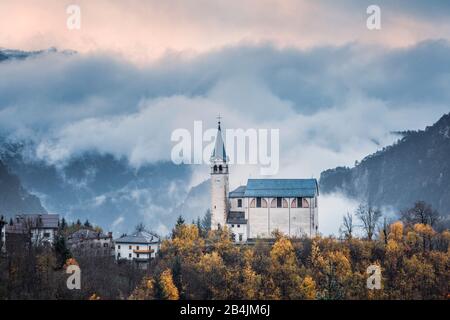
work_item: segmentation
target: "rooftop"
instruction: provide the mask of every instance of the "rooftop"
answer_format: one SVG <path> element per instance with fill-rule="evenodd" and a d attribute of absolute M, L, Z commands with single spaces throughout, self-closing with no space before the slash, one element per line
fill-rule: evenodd
<path fill-rule="evenodd" d="M 246 186 L 240 186 L 234 190 L 230 192 L 229 193 L 229 197 L 232 198 L 239 198 L 244 197 L 245 192 L 246 188 Z"/>
<path fill-rule="evenodd" d="M 318 183 L 316 179 L 249 179 L 244 193 L 243 197 L 313 197 L 319 195 Z M 232 192 L 238 191 L 240 187 Z M 240 192 L 242 192 L 241 188 Z"/>
<path fill-rule="evenodd" d="M 24 232 L 28 229 L 58 229 L 59 225 L 59 214 L 21 214 L 16 216 L 13 220 L 13 225 L 6 225 L 6 231 L 9 233 L 19 233 Z"/>
<path fill-rule="evenodd" d="M 149 232 L 145 231 L 138 231 L 131 235 L 127 235 L 123 236 L 120 238 L 115 240 L 116 243 L 129 243 L 146 244 L 155 243 L 159 242 L 159 237 Z"/>
<path fill-rule="evenodd" d="M 68 242 L 75 242 L 85 240 L 102 239 L 109 238 L 109 235 L 107 235 L 102 232 L 98 232 L 94 230 L 86 228 L 81 229 L 74 232 L 68 236 Z"/>

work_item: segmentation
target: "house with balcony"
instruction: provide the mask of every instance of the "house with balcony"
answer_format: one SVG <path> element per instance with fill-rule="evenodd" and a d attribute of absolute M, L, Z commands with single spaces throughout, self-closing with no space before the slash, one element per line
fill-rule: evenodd
<path fill-rule="evenodd" d="M 145 269 L 151 259 L 155 257 L 160 247 L 160 238 L 156 235 L 150 232 L 143 230 L 137 231 L 131 235 L 126 235 L 114 240 L 114 247 L 115 257 L 117 261 L 128 261 L 137 263 L 140 267 Z"/>

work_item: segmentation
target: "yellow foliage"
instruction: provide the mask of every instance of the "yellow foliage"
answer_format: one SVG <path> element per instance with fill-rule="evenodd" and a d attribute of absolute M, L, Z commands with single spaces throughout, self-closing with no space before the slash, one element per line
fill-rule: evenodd
<path fill-rule="evenodd" d="M 289 264 L 296 264 L 296 258 L 295 254 L 294 249 L 290 240 L 284 237 L 280 237 L 275 243 L 272 248 L 270 255 L 272 262 L 275 265 L 284 264 L 282 265 Z"/>
<path fill-rule="evenodd" d="M 436 233 L 433 228 L 429 225 L 427 224 L 423 224 L 419 223 L 414 225 L 414 231 L 420 235 L 425 236 L 434 236 Z"/>
<path fill-rule="evenodd" d="M 223 265 L 223 261 L 220 255 L 215 251 L 211 253 L 203 255 L 200 260 L 198 265 L 203 272 L 211 272 L 215 269 L 219 269 L 224 266 Z"/>
<path fill-rule="evenodd" d="M 400 246 L 398 242 L 393 239 L 389 239 L 387 244 L 386 249 L 388 255 L 397 255 L 400 251 Z"/>
<path fill-rule="evenodd" d="M 390 225 L 390 230 L 389 239 L 391 239 L 397 241 L 401 241 L 403 238 L 403 224 L 401 221 L 397 221 Z"/>
<path fill-rule="evenodd" d="M 316 284 L 312 277 L 308 276 L 306 276 L 302 281 L 300 290 L 304 299 L 311 300 L 315 299 L 316 297 Z"/>
<path fill-rule="evenodd" d="M 128 299 L 131 300 L 149 300 L 154 298 L 155 281 L 150 277 L 145 277 L 142 281 L 140 285 L 135 289 Z"/>
<path fill-rule="evenodd" d="M 162 291 L 163 298 L 169 300 L 178 300 L 179 298 L 179 294 L 178 290 L 173 281 L 173 278 L 172 273 L 170 269 L 166 269 L 161 273 L 160 278 L 160 284 Z"/>
<path fill-rule="evenodd" d="M 338 276 L 343 278 L 348 276 L 351 272 L 351 265 L 349 260 L 345 254 L 343 252 L 339 251 L 334 251 L 327 253 L 326 257 L 332 265 L 336 266 L 335 267 L 336 273 Z"/>

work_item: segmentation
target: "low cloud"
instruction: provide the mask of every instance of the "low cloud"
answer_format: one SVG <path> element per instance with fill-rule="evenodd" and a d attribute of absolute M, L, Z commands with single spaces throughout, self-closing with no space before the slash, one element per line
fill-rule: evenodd
<path fill-rule="evenodd" d="M 51 163 L 62 165 L 73 156 L 92 150 L 126 159 L 135 167 L 160 161 L 169 161 L 172 145 L 171 132 L 178 128 L 193 129 L 194 120 L 204 120 L 203 129 L 215 127 L 216 115 L 221 114 L 226 128 L 253 128 L 280 129 L 280 177 L 318 177 L 321 171 L 339 165 L 349 165 L 395 140 L 390 131 L 422 128 L 435 122 L 444 112 L 448 112 L 450 103 L 450 77 L 450 44 L 443 40 L 425 42 L 403 49 L 374 48 L 355 44 L 306 50 L 290 49 L 277 49 L 270 45 L 241 45 L 187 58 L 182 55 L 169 55 L 149 66 L 142 67 L 108 55 L 72 55 L 50 54 L 25 60 L 0 63 L 0 134 L 9 138 L 31 140 L 37 144 L 35 155 Z M 233 166 L 231 178 L 231 189 L 258 174 L 254 167 Z M 194 166 L 193 185 L 207 177 L 209 172 L 205 166 Z M 164 206 L 148 205 L 150 211 L 164 214 Z M 340 202 L 342 212 L 346 206 Z M 141 212 L 146 217 L 150 212 Z"/>

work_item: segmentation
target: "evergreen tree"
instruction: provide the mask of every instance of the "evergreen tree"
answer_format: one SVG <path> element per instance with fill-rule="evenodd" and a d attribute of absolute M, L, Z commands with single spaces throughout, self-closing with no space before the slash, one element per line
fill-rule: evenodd
<path fill-rule="evenodd" d="M 87 218 L 84 224 L 84 227 L 88 228 L 92 228 L 92 226 L 90 222 L 89 222 Z"/>

